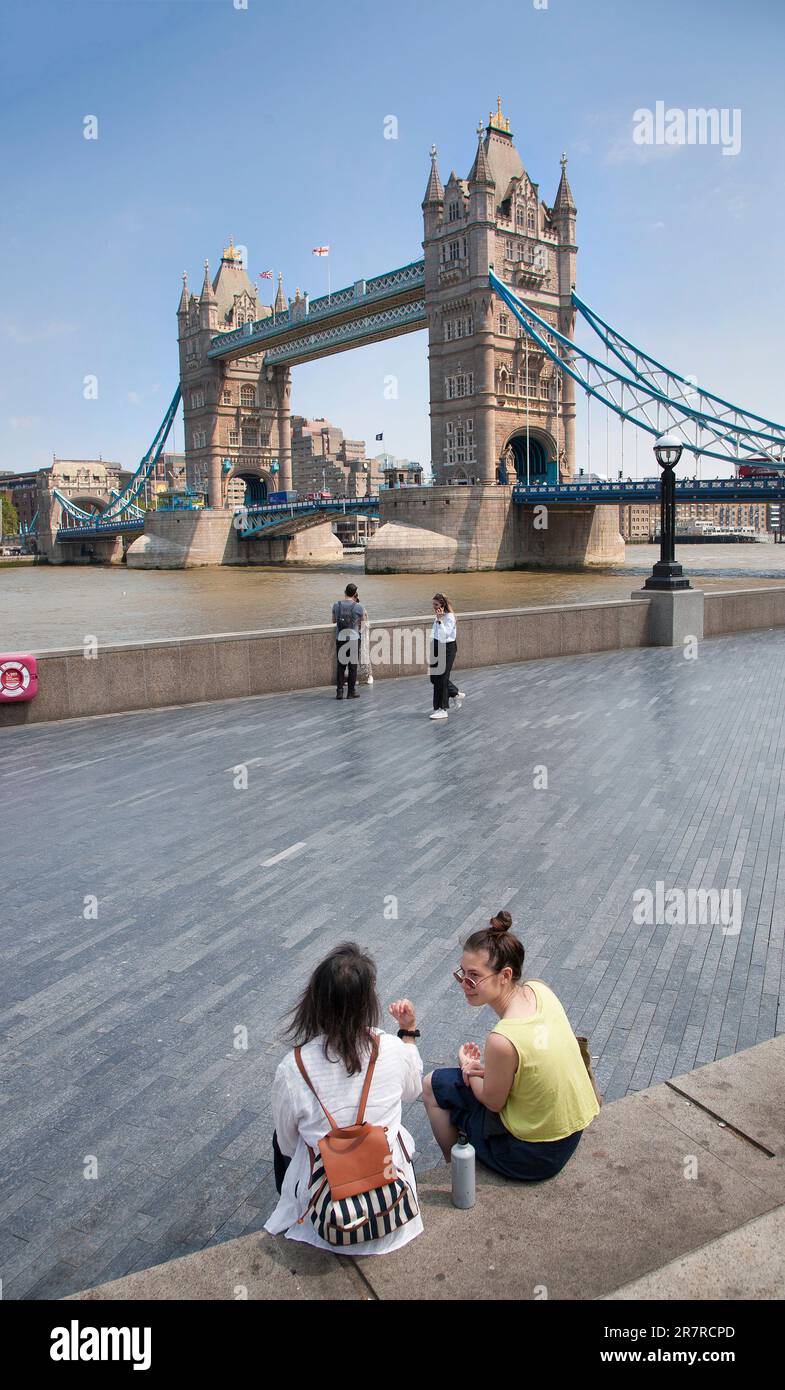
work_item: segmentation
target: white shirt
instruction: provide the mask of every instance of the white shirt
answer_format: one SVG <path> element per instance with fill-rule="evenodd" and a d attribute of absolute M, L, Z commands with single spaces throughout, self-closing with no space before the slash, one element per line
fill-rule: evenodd
<path fill-rule="evenodd" d="M 298 1224 L 309 1203 L 308 1183 L 310 1164 L 307 1145 L 314 1149 L 330 1128 L 320 1104 L 302 1079 L 292 1051 L 279 1063 L 273 1083 L 272 1104 L 274 1125 L 281 1153 L 293 1156 L 283 1181 L 279 1202 L 264 1227 L 272 1234 L 284 1232 L 288 1238 L 346 1255 L 382 1254 L 408 1243 L 424 1229 L 419 1215 L 390 1234 L 357 1246 L 334 1247 L 320 1238 L 309 1216 Z M 394 1160 L 416 1199 L 416 1181 L 413 1166 L 405 1156 L 398 1139 L 399 1132 L 410 1158 L 414 1155 L 414 1140 L 401 1123 L 402 1105 L 421 1096 L 423 1063 L 415 1043 L 405 1043 L 392 1034 L 380 1031 L 380 1047 L 364 1117 L 371 1124 L 387 1126 Z M 302 1046 L 302 1058 L 314 1087 L 338 1126 L 348 1126 L 355 1122 L 367 1066 L 350 1078 L 342 1062 L 325 1059 L 322 1036 Z"/>
<path fill-rule="evenodd" d="M 444 642 L 457 640 L 457 627 L 455 615 L 451 612 L 445 612 L 440 618 L 436 617 L 433 624 L 432 635 L 434 639 Z"/>

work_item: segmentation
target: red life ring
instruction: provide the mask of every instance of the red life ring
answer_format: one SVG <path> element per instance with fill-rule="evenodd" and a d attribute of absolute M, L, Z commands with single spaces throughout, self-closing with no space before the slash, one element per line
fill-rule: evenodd
<path fill-rule="evenodd" d="M 30 700 L 37 694 L 38 680 L 36 659 L 32 656 L 12 654 L 0 654 L 0 701 L 11 701 Z"/>

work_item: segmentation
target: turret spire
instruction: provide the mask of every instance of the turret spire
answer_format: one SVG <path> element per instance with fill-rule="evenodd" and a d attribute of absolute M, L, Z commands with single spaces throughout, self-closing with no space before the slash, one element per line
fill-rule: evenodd
<path fill-rule="evenodd" d="M 177 312 L 179 313 L 188 313 L 188 300 L 189 302 L 187 273 L 185 270 L 182 275 L 182 289 Z"/>
<path fill-rule="evenodd" d="M 276 314 L 287 310 L 287 303 L 283 288 L 282 279 L 282 272 L 278 273 L 278 285 L 274 305 Z"/>
<path fill-rule="evenodd" d="M 481 120 L 477 127 L 478 143 L 478 148 L 472 168 L 469 175 L 469 181 L 490 187 L 494 187 L 494 181 L 487 158 L 484 140 L 485 136 L 485 129 Z"/>
<path fill-rule="evenodd" d="M 437 149 L 434 143 L 430 149 L 431 163 L 431 170 L 424 200 L 422 204 L 423 208 L 430 205 L 442 204 L 444 199 L 444 189 L 440 179 L 436 162 L 437 158 Z"/>
<path fill-rule="evenodd" d="M 563 213 L 574 214 L 577 210 L 567 176 L 567 155 L 563 152 L 560 162 L 562 172 L 553 210 L 555 214 Z"/>
<path fill-rule="evenodd" d="M 200 298 L 200 303 L 205 304 L 217 302 L 209 275 L 209 261 L 205 258 L 204 265 L 204 280 Z"/>

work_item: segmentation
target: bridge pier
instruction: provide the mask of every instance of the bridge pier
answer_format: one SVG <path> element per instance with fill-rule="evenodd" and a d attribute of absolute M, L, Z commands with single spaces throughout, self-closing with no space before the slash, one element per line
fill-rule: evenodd
<path fill-rule="evenodd" d="M 225 507 L 171 512 L 162 511 L 146 513 L 144 534 L 129 546 L 127 556 L 128 568 L 177 569 L 209 565 L 290 564 L 319 564 L 343 559 L 343 547 L 328 522 L 288 536 L 242 540 L 236 527 L 234 511 Z"/>
<path fill-rule="evenodd" d="M 474 486 L 393 489 L 380 495 L 380 527 L 366 548 L 365 566 L 368 573 L 403 572 L 421 573 L 526 568 L 573 568 L 602 567 L 624 561 L 624 543 L 618 528 L 618 507 L 583 504 L 536 507 L 512 503 L 512 486 Z"/>

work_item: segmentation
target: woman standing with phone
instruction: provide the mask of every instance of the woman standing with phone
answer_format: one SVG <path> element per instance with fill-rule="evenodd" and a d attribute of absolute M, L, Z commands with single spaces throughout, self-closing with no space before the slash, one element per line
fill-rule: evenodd
<path fill-rule="evenodd" d="M 433 710 L 430 719 L 447 720 L 449 699 L 453 698 L 459 707 L 466 695 L 451 682 L 450 674 L 457 652 L 457 625 L 455 615 L 446 594 L 438 593 L 432 599 L 435 616 L 432 631 L 432 659 L 433 673 L 430 677 L 433 687 Z"/>

